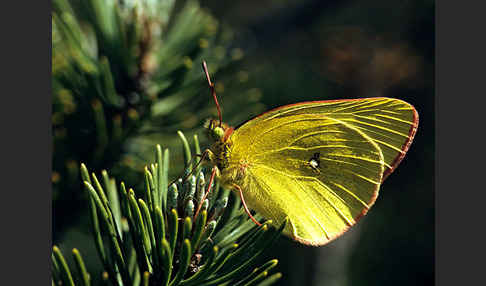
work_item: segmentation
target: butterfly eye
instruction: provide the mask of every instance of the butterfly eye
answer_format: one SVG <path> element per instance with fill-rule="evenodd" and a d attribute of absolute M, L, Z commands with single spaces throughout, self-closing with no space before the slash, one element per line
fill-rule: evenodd
<path fill-rule="evenodd" d="M 212 129 L 214 134 L 217 139 L 221 139 L 224 135 L 224 129 L 218 126 L 216 126 Z"/>

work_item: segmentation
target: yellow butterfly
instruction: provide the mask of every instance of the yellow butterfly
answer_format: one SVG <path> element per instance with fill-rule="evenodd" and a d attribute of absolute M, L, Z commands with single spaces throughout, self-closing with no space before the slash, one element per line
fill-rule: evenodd
<path fill-rule="evenodd" d="M 255 222 L 248 209 L 252 209 L 278 225 L 288 218 L 284 234 L 301 243 L 316 246 L 323 245 L 340 236 L 366 214 L 377 198 L 381 183 L 396 168 L 407 152 L 418 127 L 418 114 L 413 106 L 401 100 L 389 98 L 371 98 L 304 102 L 280 107 L 267 112 L 252 119 L 235 129 L 221 122 L 221 113 L 206 65 L 203 61 L 203 67 L 218 109 L 219 120 L 211 120 L 207 126 L 209 133 L 214 140 L 208 152 L 209 162 L 214 166 L 212 180 L 216 172 L 223 186 L 239 191 L 246 211 Z"/>

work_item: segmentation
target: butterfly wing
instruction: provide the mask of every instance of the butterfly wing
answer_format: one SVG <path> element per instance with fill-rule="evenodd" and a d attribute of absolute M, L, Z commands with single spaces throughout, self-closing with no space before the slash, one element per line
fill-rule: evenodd
<path fill-rule="evenodd" d="M 376 199 L 380 184 L 386 176 L 392 172 L 403 158 L 414 136 L 418 122 L 418 115 L 412 106 L 400 100 L 385 98 L 371 98 L 367 99 L 309 102 L 285 106 L 268 112 L 245 123 L 233 133 L 230 166 L 223 174 L 228 180 L 242 187 L 248 206 L 279 225 L 288 216 L 290 222 L 284 233 L 296 240 L 309 245 L 322 245 L 339 236 L 358 221 L 368 210 Z"/>
<path fill-rule="evenodd" d="M 261 120 L 258 125 L 248 128 L 244 125 L 232 134 L 233 144 L 231 152 L 230 166 L 222 176 L 233 177 L 233 182 L 242 187 L 247 205 L 266 218 L 272 220 L 278 225 L 288 216 L 290 222 L 284 231 L 285 234 L 302 243 L 314 245 L 323 245 L 340 235 L 359 220 L 374 202 L 377 196 L 384 169 L 383 155 L 377 144 L 362 131 L 344 122 L 319 114 L 298 114 L 275 117 L 270 120 Z M 244 173 L 236 171 L 244 168 Z M 313 159 L 315 164 L 310 164 Z M 239 175 L 231 176 L 230 173 Z"/>
<path fill-rule="evenodd" d="M 280 117 L 299 114 L 321 114 L 331 118 L 340 120 L 358 129 L 370 137 L 379 147 L 383 153 L 385 164 L 385 172 L 382 179 L 384 179 L 395 169 L 404 157 L 415 135 L 418 125 L 418 114 L 413 106 L 402 100 L 390 98 L 366 98 L 362 99 L 335 100 L 306 102 L 280 107 L 265 113 L 256 118 L 245 123 L 244 126 L 249 129 L 263 121 L 267 121 Z"/>

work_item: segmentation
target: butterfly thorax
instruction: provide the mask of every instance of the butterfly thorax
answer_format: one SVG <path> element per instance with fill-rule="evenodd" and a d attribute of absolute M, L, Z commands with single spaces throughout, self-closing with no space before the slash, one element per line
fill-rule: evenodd
<path fill-rule="evenodd" d="M 236 154 L 232 154 L 233 144 L 232 135 L 235 133 L 233 128 L 224 123 L 220 125 L 218 120 L 209 120 L 205 126 L 208 132 L 208 136 L 213 142 L 209 149 L 208 159 L 210 163 L 218 168 L 218 176 L 222 185 L 231 188 L 235 184 L 245 189 L 247 182 L 247 178 L 246 174 L 251 164 L 250 163 L 247 158 L 241 158 Z"/>

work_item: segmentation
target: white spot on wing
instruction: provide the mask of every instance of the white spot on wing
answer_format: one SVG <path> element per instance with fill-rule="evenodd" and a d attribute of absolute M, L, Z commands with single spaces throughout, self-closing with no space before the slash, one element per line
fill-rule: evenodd
<path fill-rule="evenodd" d="M 314 158 L 310 160 L 309 163 L 312 168 L 317 169 L 319 165 L 319 164 Z"/>

